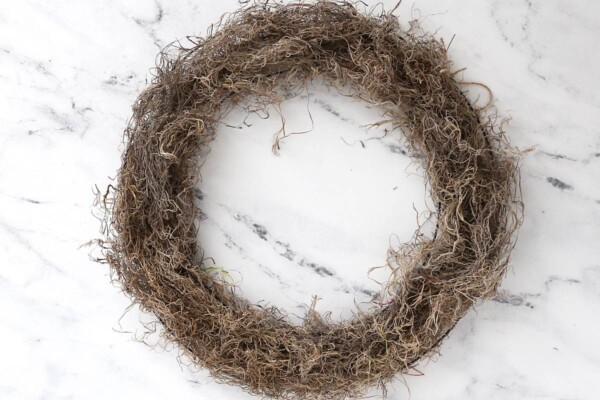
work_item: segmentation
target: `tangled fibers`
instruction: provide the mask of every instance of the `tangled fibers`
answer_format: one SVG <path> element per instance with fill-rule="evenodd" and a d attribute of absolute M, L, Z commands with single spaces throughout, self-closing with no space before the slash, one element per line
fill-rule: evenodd
<path fill-rule="evenodd" d="M 444 44 L 428 35 L 402 30 L 392 13 L 360 13 L 353 4 L 325 1 L 284 4 L 252 3 L 229 15 L 206 38 L 189 38 L 189 45 L 174 44 L 161 53 L 152 83 L 138 97 L 125 136 L 126 147 L 115 184 L 102 199 L 107 208 L 101 260 L 109 264 L 115 280 L 142 309 L 154 314 L 164 327 L 164 336 L 176 343 L 194 364 L 208 369 L 216 379 L 242 386 L 247 391 L 267 397 L 296 399 L 313 398 L 334 399 L 363 394 L 371 386 L 383 385 L 434 352 L 444 337 L 477 300 L 492 297 L 504 274 L 523 211 L 519 193 L 518 153 L 509 146 L 495 120 L 469 102 L 456 79 Z M 210 145 L 226 107 L 251 97 L 266 103 L 272 102 L 278 89 L 298 87 L 313 77 L 335 86 L 354 87 L 354 95 L 377 105 L 396 128 L 400 128 L 411 151 L 418 153 L 435 208 L 436 231 L 432 238 L 419 235 L 390 256 L 390 265 L 394 265 L 390 301 L 371 312 L 359 313 L 349 320 L 333 323 L 311 310 L 302 324 L 291 324 L 278 308 L 261 308 L 236 295 L 233 289 L 208 270 L 197 236 L 200 211 L 194 201 L 199 174 L 199 154 Z"/>

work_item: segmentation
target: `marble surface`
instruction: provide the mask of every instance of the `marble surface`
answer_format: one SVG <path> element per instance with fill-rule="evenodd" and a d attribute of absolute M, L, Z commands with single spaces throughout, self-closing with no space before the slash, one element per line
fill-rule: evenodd
<path fill-rule="evenodd" d="M 235 9 L 236 1 L 62 1 L 20 0 L 0 6 L 0 338 L 3 348 L 0 364 L 0 399 L 104 399 L 108 398 L 251 399 L 238 388 L 215 383 L 204 370 L 194 371 L 178 363 L 177 349 L 145 346 L 138 339 L 156 345 L 157 335 L 143 336 L 140 321 L 150 321 L 112 284 L 106 267 L 90 262 L 84 243 L 100 234 L 92 202 L 94 185 L 105 187 L 120 165 L 122 134 L 133 101 L 146 84 L 158 50 L 168 43 L 191 34 L 201 35 L 222 13 Z M 597 399 L 600 392 L 600 245 L 600 53 L 595 50 L 600 36 L 600 3 L 590 0 L 571 2 L 531 0 L 489 1 L 433 1 L 400 4 L 399 15 L 405 27 L 414 19 L 448 43 L 456 68 L 468 67 L 463 79 L 486 82 L 493 89 L 499 114 L 512 120 L 506 129 L 513 145 L 533 149 L 522 162 L 522 184 L 526 215 L 512 259 L 512 266 L 496 298 L 478 306 L 459 323 L 433 360 L 421 363 L 412 375 L 401 377 L 387 389 L 389 399 Z M 199 185 L 199 200 L 206 214 L 199 235 L 207 254 L 224 270 L 246 298 L 286 309 L 292 321 L 303 314 L 313 295 L 319 296 L 318 311 L 331 311 L 333 320 L 342 320 L 377 296 L 378 282 L 386 277 L 385 263 L 387 248 L 409 240 L 430 206 L 418 162 L 409 158 L 398 131 L 384 137 L 385 127 L 366 127 L 382 119 L 378 112 L 314 82 L 307 91 L 285 102 L 282 109 L 289 132 L 311 131 L 283 140 L 279 157 L 270 153 L 273 136 L 282 123 L 274 109 L 266 120 L 234 110 L 224 123 L 203 168 L 204 181 Z M 486 96 L 469 87 L 473 99 Z M 389 10 L 395 1 L 382 2 Z"/>

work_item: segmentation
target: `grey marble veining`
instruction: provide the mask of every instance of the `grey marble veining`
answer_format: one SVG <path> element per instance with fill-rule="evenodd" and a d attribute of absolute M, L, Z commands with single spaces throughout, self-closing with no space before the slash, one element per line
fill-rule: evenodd
<path fill-rule="evenodd" d="M 107 269 L 90 261 L 84 243 L 100 234 L 92 202 L 94 186 L 107 186 L 120 164 L 122 133 L 134 100 L 150 79 L 149 69 L 161 47 L 187 35 L 201 34 L 225 12 L 236 9 L 235 0 L 217 2 L 116 0 L 93 2 L 22 0 L 0 6 L 0 302 L 3 316 L 0 333 L 4 348 L 0 370 L 0 399 L 45 399 L 168 398 L 229 399 L 252 398 L 239 389 L 213 382 L 205 372 L 179 367 L 176 350 L 149 349 L 135 340 L 157 344 L 157 335 L 143 336 L 142 322 L 152 326 L 153 317 L 140 312 L 111 284 Z M 522 189 L 527 212 L 512 259 L 512 266 L 495 298 L 476 307 L 457 325 L 432 361 L 423 361 L 411 375 L 400 378 L 387 389 L 389 399 L 596 399 L 600 390 L 600 346 L 596 345 L 600 322 L 600 150 L 600 53 L 594 50 L 600 37 L 599 4 L 590 0 L 566 3 L 555 0 L 434 1 L 400 4 L 400 23 L 408 27 L 413 18 L 450 45 L 449 53 L 464 81 L 481 81 L 492 87 L 499 116 L 511 120 L 505 127 L 512 144 L 531 151 L 522 160 Z M 271 108 L 267 119 L 235 109 L 224 120 L 203 166 L 196 200 L 203 211 L 198 238 L 213 265 L 250 301 L 285 309 L 296 323 L 316 295 L 318 311 L 331 312 L 332 320 L 348 319 L 357 308 L 377 307 L 380 284 L 391 273 L 385 266 L 387 249 L 409 240 L 422 222 L 424 235 L 434 228 L 426 222 L 431 208 L 418 158 L 403 145 L 400 132 L 386 132 L 386 126 L 367 127 L 381 120 L 378 111 L 314 82 L 307 90 L 281 104 L 287 132 L 308 132 L 283 139 L 278 157 L 272 153 L 273 135 L 281 126 L 281 117 Z M 487 102 L 487 93 L 472 85 L 464 87 L 479 105 Z M 395 1 L 383 1 L 387 10 L 395 7 Z"/>

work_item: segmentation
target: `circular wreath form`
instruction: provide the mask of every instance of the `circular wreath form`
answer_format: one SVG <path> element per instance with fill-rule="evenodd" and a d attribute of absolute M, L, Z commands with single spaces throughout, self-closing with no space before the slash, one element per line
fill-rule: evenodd
<path fill-rule="evenodd" d="M 491 117 L 484 122 L 484 112 L 471 106 L 453 75 L 445 46 L 431 37 L 402 31 L 392 13 L 362 14 L 351 4 L 320 1 L 315 3 L 251 4 L 232 14 L 204 39 L 195 37 L 188 48 L 170 47 L 177 51 L 162 54 L 152 84 L 138 97 L 126 134 L 126 146 L 116 186 L 104 199 L 108 210 L 103 254 L 116 280 L 141 308 L 157 316 L 168 339 L 177 343 L 194 364 L 208 368 L 214 378 L 242 386 L 251 393 L 280 398 L 336 398 L 361 395 L 368 386 L 383 385 L 400 372 L 407 372 L 420 358 L 431 355 L 450 330 L 477 300 L 493 295 L 506 269 L 515 231 L 520 223 L 522 209 L 518 188 L 517 154 L 510 148 Z M 437 230 L 431 239 L 420 235 L 391 256 L 397 265 L 390 302 L 372 312 L 360 313 L 348 321 L 333 323 L 311 310 L 301 326 L 290 324 L 278 308 L 264 309 L 249 303 L 208 270 L 197 240 L 199 208 L 194 204 L 200 152 L 210 144 L 226 106 L 250 97 L 271 101 L 277 88 L 299 86 L 315 76 L 334 86 L 351 85 L 356 96 L 378 105 L 394 126 L 404 130 L 406 144 L 419 154 L 435 205 Z"/>

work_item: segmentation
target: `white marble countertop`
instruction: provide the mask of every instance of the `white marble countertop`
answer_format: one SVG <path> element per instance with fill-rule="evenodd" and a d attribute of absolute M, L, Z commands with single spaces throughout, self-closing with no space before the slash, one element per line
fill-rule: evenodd
<path fill-rule="evenodd" d="M 111 283 L 107 267 L 91 262 L 82 244 L 99 236 L 99 224 L 93 215 L 93 186 L 105 187 L 120 165 L 122 134 L 133 101 L 145 85 L 159 48 L 185 35 L 201 35 L 222 13 L 236 9 L 236 1 L 146 0 L 66 1 L 18 0 L 0 6 L 0 338 L 3 348 L 0 364 L 0 399 L 251 399 L 238 388 L 215 383 L 204 370 L 194 371 L 178 363 L 176 350 L 152 349 L 135 341 L 143 334 L 140 322 L 152 319 L 134 307 L 122 316 L 130 301 Z M 493 89 L 499 114 L 512 119 L 506 130 L 514 146 L 535 148 L 522 162 L 522 185 L 526 214 L 508 273 L 497 298 L 475 307 L 455 328 L 440 349 L 441 356 L 417 366 L 423 376 L 404 376 L 388 388 L 389 399 L 598 399 L 600 389 L 600 53 L 596 50 L 600 34 L 600 3 L 590 0 L 574 2 L 530 0 L 488 1 L 435 1 L 404 3 L 398 8 L 402 24 L 419 17 L 424 28 L 444 38 L 457 68 L 468 67 L 463 78 L 484 82 Z M 313 294 L 319 296 L 318 311 L 331 311 L 333 320 L 343 319 L 378 292 L 377 271 L 368 276 L 369 268 L 384 265 L 388 245 L 411 240 L 419 215 L 426 216 L 427 198 L 419 165 L 411 162 L 397 133 L 381 138 L 383 128 L 365 131 L 364 125 L 379 121 L 379 113 L 315 84 L 306 93 L 282 105 L 289 131 L 310 129 L 309 111 L 315 122 L 311 132 L 286 138 L 279 156 L 271 154 L 272 138 L 280 123 L 278 118 L 246 120 L 240 110 L 229 115 L 204 166 L 200 200 L 207 216 L 199 234 L 207 254 L 228 271 L 244 297 L 284 308 L 292 315 L 302 315 Z M 384 1 L 387 10 L 394 7 L 395 1 Z"/>

